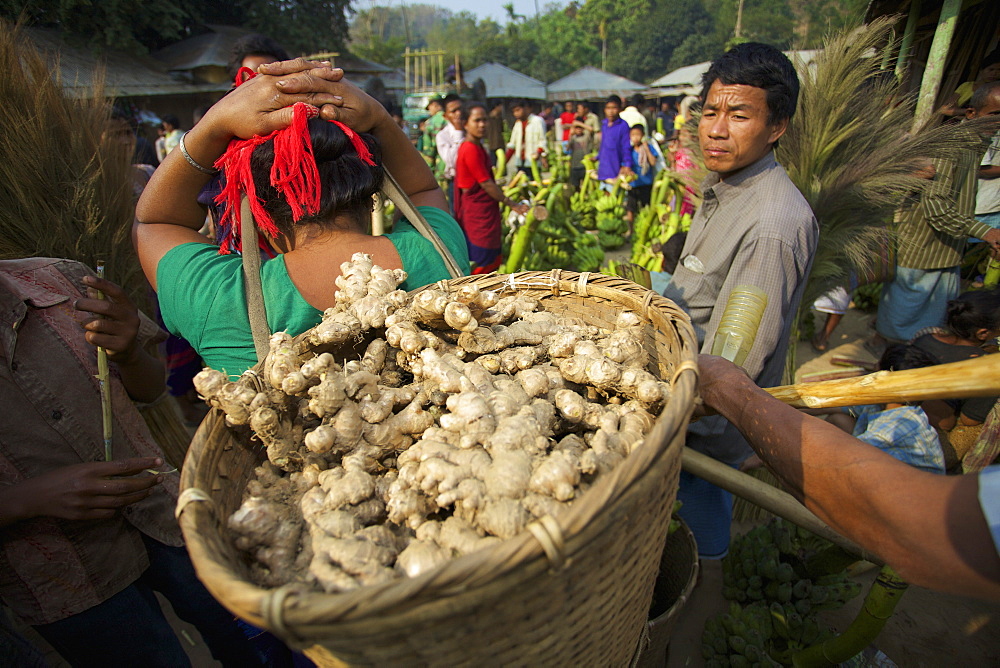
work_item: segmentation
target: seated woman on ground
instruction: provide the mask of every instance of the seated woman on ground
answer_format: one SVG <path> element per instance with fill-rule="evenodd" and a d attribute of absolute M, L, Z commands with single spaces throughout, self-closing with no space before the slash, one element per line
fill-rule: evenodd
<path fill-rule="evenodd" d="M 374 196 L 383 184 L 383 167 L 391 172 L 466 273 L 469 260 L 462 231 L 447 211 L 446 201 L 426 163 L 380 103 L 342 79 L 343 71 L 300 60 L 260 66 L 259 75 L 246 81 L 213 106 L 185 138 L 181 150 L 172 152 L 154 174 L 139 202 L 134 238 L 144 272 L 157 291 L 165 324 L 172 332 L 188 340 L 209 366 L 237 376 L 257 362 L 249 321 L 241 256 L 226 254 L 198 233 L 206 213 L 196 198 L 218 164 L 223 166 L 227 183 L 220 197 L 237 241 L 240 233 L 240 197 L 247 195 L 260 233 L 260 245 L 273 248 L 280 255 L 262 265 L 261 276 L 269 329 L 297 335 L 321 321 L 322 311 L 333 306 L 340 265 L 357 252 L 369 253 L 379 266 L 408 272 L 401 289 L 411 289 L 450 277 L 435 247 L 404 220 L 397 221 L 391 234 L 375 237 L 366 232 Z"/>
<path fill-rule="evenodd" d="M 897 459 L 918 468 L 934 473 L 945 473 L 946 459 L 937 433 L 932 425 L 932 415 L 940 411 L 943 402 L 938 399 L 920 404 L 890 403 L 882 405 L 865 405 L 834 409 L 821 409 L 813 414 L 829 413 L 826 420 L 862 441 L 879 448 Z M 900 371 L 937 365 L 935 359 L 914 345 L 895 344 L 888 347 L 879 361 L 878 368 L 884 371 Z"/>
<path fill-rule="evenodd" d="M 911 343 L 932 357 L 939 364 L 954 362 L 982 356 L 995 351 L 987 348 L 1000 333 L 1000 289 L 988 290 L 967 291 L 948 303 L 946 311 L 946 326 L 926 333 L 919 332 Z M 995 396 L 948 401 L 946 409 L 937 414 L 929 413 L 933 425 L 948 434 L 949 447 L 954 449 L 954 456 L 961 459 L 977 438 L 988 413 L 997 400 Z"/>

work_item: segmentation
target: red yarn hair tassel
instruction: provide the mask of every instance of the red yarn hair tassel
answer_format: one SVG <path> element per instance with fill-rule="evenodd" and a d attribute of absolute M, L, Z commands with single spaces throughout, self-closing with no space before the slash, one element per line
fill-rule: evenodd
<path fill-rule="evenodd" d="M 308 215 L 313 215 L 318 212 L 320 204 L 320 189 L 318 168 L 316 164 L 308 126 L 309 106 L 299 101 L 293 107 L 293 121 L 289 127 L 274 133 L 274 159 L 270 175 L 271 184 L 283 195 L 291 209 L 293 220 L 297 221 Z"/>

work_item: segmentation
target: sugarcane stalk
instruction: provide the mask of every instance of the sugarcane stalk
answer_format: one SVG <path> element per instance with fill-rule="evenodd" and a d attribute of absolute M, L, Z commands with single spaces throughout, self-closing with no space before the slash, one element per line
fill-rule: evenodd
<path fill-rule="evenodd" d="M 855 656 L 871 644 L 881 631 L 908 587 L 908 583 L 901 579 L 890 566 L 884 565 L 873 583 L 860 612 L 845 632 L 820 644 L 801 650 L 792 656 L 793 666 L 806 668 L 836 666 Z"/>
<path fill-rule="evenodd" d="M 532 174 L 532 178 L 540 187 L 542 183 L 541 174 L 538 164 L 538 160 L 536 158 L 532 158 L 530 164 L 531 172 Z"/>
<path fill-rule="evenodd" d="M 764 389 L 780 401 L 799 408 L 818 408 L 870 404 L 899 403 L 925 401 L 933 399 L 954 399 L 996 395 L 1000 390 L 1000 355 L 986 355 L 977 358 L 923 368 L 898 371 L 881 371 L 861 377 L 768 388 Z"/>
<path fill-rule="evenodd" d="M 101 399 L 103 436 L 106 461 L 111 461 L 113 456 L 113 431 L 111 393 L 109 368 L 106 348 L 97 345 L 97 362 L 98 372 L 97 376 Z M 103 261 L 98 261 L 96 268 L 96 273 L 98 277 L 103 279 L 105 274 L 105 265 Z M 97 290 L 97 299 L 105 299 L 104 292 Z"/>

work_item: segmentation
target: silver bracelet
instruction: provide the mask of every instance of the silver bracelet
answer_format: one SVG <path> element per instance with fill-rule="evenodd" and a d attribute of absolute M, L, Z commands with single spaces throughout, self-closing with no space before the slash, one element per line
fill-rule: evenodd
<path fill-rule="evenodd" d="M 192 158 L 192 157 L 187 150 L 185 144 L 185 137 L 189 131 L 185 131 L 182 135 L 179 141 L 179 148 L 181 153 L 188 163 L 193 167 L 204 174 L 213 175 L 217 174 L 219 170 L 207 168 L 202 165 Z"/>

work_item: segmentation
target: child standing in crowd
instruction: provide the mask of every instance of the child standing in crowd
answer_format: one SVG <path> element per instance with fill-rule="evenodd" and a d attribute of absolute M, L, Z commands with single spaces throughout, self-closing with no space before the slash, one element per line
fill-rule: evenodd
<path fill-rule="evenodd" d="M 638 211 L 649 204 L 651 195 L 653 181 L 660 168 L 659 164 L 662 159 L 661 151 L 655 146 L 655 142 L 651 142 L 646 139 L 643 125 L 637 124 L 630 129 L 629 135 L 631 147 L 631 158 L 636 178 L 631 182 L 626 204 L 626 219 L 629 225 L 629 237 L 632 233 L 634 218 Z"/>

